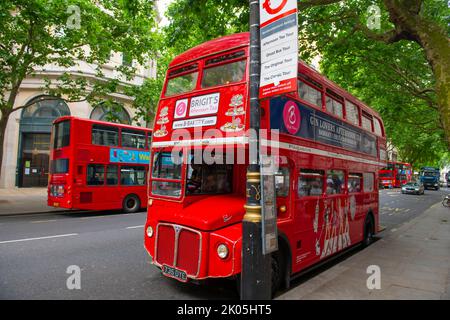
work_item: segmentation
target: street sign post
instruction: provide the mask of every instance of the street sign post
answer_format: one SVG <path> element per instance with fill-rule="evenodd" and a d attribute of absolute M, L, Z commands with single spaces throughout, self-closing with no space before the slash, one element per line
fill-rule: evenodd
<path fill-rule="evenodd" d="M 276 211 L 276 197 L 274 169 L 274 159 L 272 156 L 262 155 L 260 156 L 261 166 L 261 182 L 262 186 L 261 190 L 262 208 L 262 247 L 263 255 L 266 255 L 278 250 L 277 218 Z"/>
<path fill-rule="evenodd" d="M 259 96 L 261 99 L 290 92 L 297 91 L 298 40 L 297 0 L 260 0 L 260 27 L 261 49 L 261 72 Z"/>

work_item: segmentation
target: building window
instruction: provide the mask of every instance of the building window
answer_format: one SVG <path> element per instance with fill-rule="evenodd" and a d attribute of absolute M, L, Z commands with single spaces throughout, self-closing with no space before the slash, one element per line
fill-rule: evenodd
<path fill-rule="evenodd" d="M 300 98 L 315 105 L 315 106 L 322 107 L 322 95 L 321 91 L 318 90 L 307 84 L 302 81 L 298 80 L 298 94 Z"/>
<path fill-rule="evenodd" d="M 130 125 L 131 123 L 131 119 L 128 113 L 121 105 L 114 103 L 108 105 L 105 103 L 101 103 L 95 107 L 91 113 L 90 119 L 102 121 L 118 123 Z"/>
<path fill-rule="evenodd" d="M 88 165 L 87 176 L 87 185 L 103 185 L 105 180 L 104 170 L 104 166 L 102 165 Z"/>

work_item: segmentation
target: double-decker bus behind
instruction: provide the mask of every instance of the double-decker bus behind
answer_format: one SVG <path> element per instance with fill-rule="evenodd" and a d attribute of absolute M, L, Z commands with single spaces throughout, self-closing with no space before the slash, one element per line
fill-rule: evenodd
<path fill-rule="evenodd" d="M 149 146 L 151 142 L 151 129 L 79 118 L 69 116 L 56 119 L 53 124 L 52 132 L 50 158 L 50 171 L 48 189 L 48 206 L 87 210 L 110 210 L 121 209 L 126 212 L 135 212 L 147 205 L 147 175 L 150 157 Z"/>
<path fill-rule="evenodd" d="M 159 104 L 153 133 L 151 173 L 149 179 L 149 199 L 144 243 L 154 265 L 161 269 L 164 275 L 183 281 L 217 278 L 238 278 L 241 271 L 242 222 L 246 197 L 246 172 L 249 161 L 249 149 L 247 129 L 249 125 L 249 87 L 248 78 L 249 48 L 249 33 L 243 33 L 224 37 L 204 43 L 176 57 L 170 64 Z M 261 142 L 279 165 L 275 178 L 276 207 L 278 234 L 278 251 L 272 254 L 272 287 L 274 291 L 284 284 L 288 285 L 292 276 L 356 244 L 369 244 L 379 229 L 378 170 L 386 165 L 386 141 L 381 117 L 373 110 L 301 61 L 298 65 L 298 92 L 261 101 L 261 128 L 269 131 Z M 279 130 L 279 148 L 270 147 L 277 141 L 274 130 Z"/>
<path fill-rule="evenodd" d="M 399 162 L 388 162 L 386 167 L 382 168 L 379 172 L 380 186 L 385 187 L 394 188 L 398 188 L 412 180 L 412 168 L 409 163 Z"/>

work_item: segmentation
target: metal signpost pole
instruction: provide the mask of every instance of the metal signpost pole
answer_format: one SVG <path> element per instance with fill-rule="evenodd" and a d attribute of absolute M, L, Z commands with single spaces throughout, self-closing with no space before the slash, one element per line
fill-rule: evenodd
<path fill-rule="evenodd" d="M 242 231 L 242 259 L 241 282 L 241 300 L 267 300 L 271 299 L 271 259 L 270 255 L 263 255 L 262 244 L 261 192 L 261 180 L 259 160 L 259 142 L 260 114 L 259 91 L 261 66 L 260 55 L 259 0 L 250 0 L 250 66 L 249 70 L 250 76 L 250 124 L 249 147 L 250 163 L 247 171 L 246 196 L 246 213 L 243 220 Z"/>

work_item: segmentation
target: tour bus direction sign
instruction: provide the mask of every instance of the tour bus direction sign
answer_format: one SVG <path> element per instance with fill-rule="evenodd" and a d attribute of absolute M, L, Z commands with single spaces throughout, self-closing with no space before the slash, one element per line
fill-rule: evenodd
<path fill-rule="evenodd" d="M 298 33 L 297 0 L 260 0 L 260 27 L 261 49 L 261 73 L 259 98 L 267 98 L 273 96 L 295 91 L 297 90 L 298 41 Z"/>

